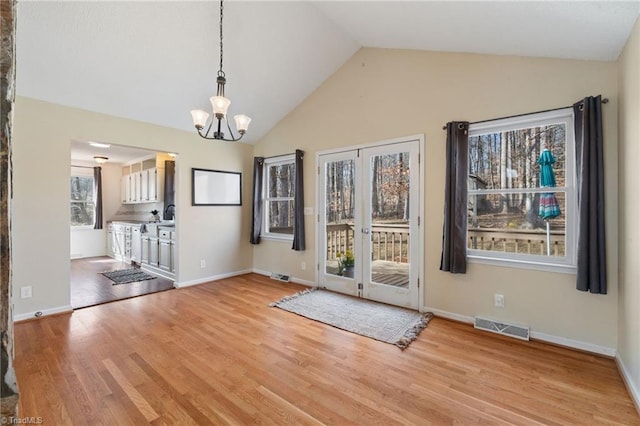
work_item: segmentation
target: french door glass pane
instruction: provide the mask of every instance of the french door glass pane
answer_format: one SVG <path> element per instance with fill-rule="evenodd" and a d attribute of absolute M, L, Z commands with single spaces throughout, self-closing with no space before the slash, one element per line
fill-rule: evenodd
<path fill-rule="evenodd" d="M 326 273 L 348 277 L 353 277 L 354 266 L 358 263 L 358 259 L 353 259 L 354 247 L 354 234 L 356 195 L 355 180 L 355 161 L 351 159 L 325 163 L 325 179 L 326 185 L 325 190 L 326 248 Z"/>
<path fill-rule="evenodd" d="M 371 175 L 371 216 L 370 220 L 371 226 L 370 232 L 371 244 L 371 281 L 376 283 L 405 288 L 409 286 L 410 253 L 409 234 L 410 220 L 409 175 L 410 153 L 398 153 L 372 156 L 370 165 Z"/>

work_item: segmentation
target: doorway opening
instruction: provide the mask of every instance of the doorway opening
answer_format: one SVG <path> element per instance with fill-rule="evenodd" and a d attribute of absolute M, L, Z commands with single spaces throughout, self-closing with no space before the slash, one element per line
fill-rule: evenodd
<path fill-rule="evenodd" d="M 319 282 L 322 287 L 335 291 L 395 305 L 416 309 L 420 308 L 420 280 L 423 274 L 422 249 L 423 245 L 420 218 L 423 213 L 423 171 L 419 161 L 424 139 L 418 137 L 380 143 L 370 146 L 318 154 L 319 173 L 317 190 L 319 218 L 318 232 Z"/>
<path fill-rule="evenodd" d="M 176 154 L 132 147 L 85 141 L 71 141 L 70 200 L 70 305 L 75 309 L 156 292 L 173 288 L 178 271 L 177 266 L 178 235 L 176 227 Z M 148 272 L 152 279 L 115 284 L 101 272 L 116 271 Z M 102 206 L 102 219 L 99 214 L 98 199 Z M 96 230 L 96 220 L 103 225 Z M 96 167 L 100 167 L 100 173 L 96 175 Z"/>

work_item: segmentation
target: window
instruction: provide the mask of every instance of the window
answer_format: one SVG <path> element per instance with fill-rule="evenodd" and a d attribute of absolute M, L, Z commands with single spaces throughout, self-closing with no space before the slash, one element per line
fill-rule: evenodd
<path fill-rule="evenodd" d="M 503 265 L 515 265 L 567 272 L 575 272 L 576 218 L 574 155 L 573 114 L 570 108 L 551 112 L 541 113 L 469 125 L 468 223 L 467 232 L 468 255 L 470 260 Z"/>
<path fill-rule="evenodd" d="M 93 227 L 95 219 L 95 199 L 93 171 L 90 175 L 73 170 L 70 182 L 70 193 L 71 197 L 70 212 L 70 221 L 72 227 L 78 227 L 89 226 Z"/>
<path fill-rule="evenodd" d="M 287 156 L 270 159 L 265 159 L 264 172 L 264 195 L 265 223 L 263 227 L 263 236 L 269 238 L 269 237 L 293 240 L 294 224 L 295 162 L 294 156 Z"/>

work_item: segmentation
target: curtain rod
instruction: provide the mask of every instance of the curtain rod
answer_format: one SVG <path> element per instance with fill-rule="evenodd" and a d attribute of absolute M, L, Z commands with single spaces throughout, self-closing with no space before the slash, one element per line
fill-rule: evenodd
<path fill-rule="evenodd" d="M 514 118 L 528 115 L 542 113 L 555 111 L 573 107 L 573 105 L 561 107 L 550 109 L 515 115 L 507 116 L 484 120 L 473 122 L 468 123 L 470 124 L 476 124 L 499 120 L 504 119 Z M 602 104 L 606 104 L 609 102 L 608 98 L 602 98 Z M 446 130 L 446 125 L 441 129 Z"/>
<path fill-rule="evenodd" d="M 291 153 L 283 154 L 273 156 L 265 157 L 262 158 L 266 159 L 271 159 L 280 157 L 289 156 L 295 156 L 295 152 Z"/>

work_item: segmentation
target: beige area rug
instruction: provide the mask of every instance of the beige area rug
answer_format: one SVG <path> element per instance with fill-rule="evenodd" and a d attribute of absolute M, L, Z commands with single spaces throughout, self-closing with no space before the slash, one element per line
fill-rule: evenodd
<path fill-rule="evenodd" d="M 308 289 L 296 294 L 285 297 L 279 301 L 271 303 L 270 306 L 275 307 L 348 331 L 387 343 L 394 344 L 403 350 L 411 343 L 427 325 L 433 315 L 431 312 L 423 313 L 328 291 L 319 289 Z"/>

